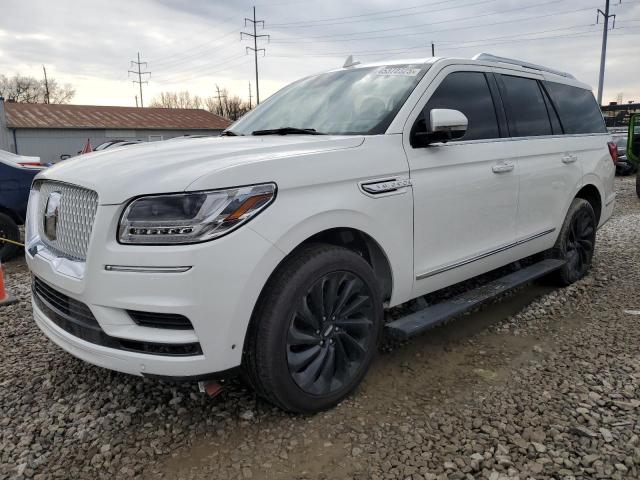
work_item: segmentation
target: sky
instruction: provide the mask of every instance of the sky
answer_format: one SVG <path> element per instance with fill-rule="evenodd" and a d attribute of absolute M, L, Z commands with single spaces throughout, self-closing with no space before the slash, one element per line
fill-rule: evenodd
<path fill-rule="evenodd" d="M 247 0 L 0 0 L 0 74 L 42 76 L 42 66 L 60 83 L 70 83 L 77 91 L 72 103 L 81 104 L 134 106 L 138 87 L 129 71 L 138 67 L 129 63 L 140 53 L 149 83 L 142 86 L 145 104 L 162 91 L 185 91 L 205 97 L 215 95 L 216 85 L 247 99 L 250 83 L 255 103 L 254 53 L 245 51 L 254 44 L 251 38 L 240 39 L 240 31 L 252 33 L 252 25 L 243 23 L 255 4 L 257 19 L 265 21 L 258 28 L 258 46 L 265 49 L 258 58 L 261 100 L 292 81 L 311 74 L 341 67 L 348 55 L 362 62 L 404 58 L 429 58 L 433 41 L 436 56 L 470 57 L 480 52 L 520 59 L 568 71 L 597 90 L 603 22 L 596 24 L 596 10 L 604 7 L 605 0 L 321 0 L 276 0 L 257 3 Z M 640 0 L 611 0 L 611 12 L 616 14 L 615 28 L 609 34 L 603 102 L 640 100 Z"/>

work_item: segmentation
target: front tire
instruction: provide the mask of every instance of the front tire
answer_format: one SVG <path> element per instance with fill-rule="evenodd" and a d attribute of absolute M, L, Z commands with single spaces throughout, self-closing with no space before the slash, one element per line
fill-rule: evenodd
<path fill-rule="evenodd" d="M 597 224 L 596 216 L 592 206 L 587 200 L 576 198 L 571 204 L 553 250 L 553 256 L 567 262 L 553 276 L 553 281 L 561 286 L 568 286 L 585 276 L 590 268 L 595 250 L 595 244 Z"/>
<path fill-rule="evenodd" d="M 268 283 L 255 310 L 248 337 L 243 364 L 244 373 L 259 394 L 285 410 L 301 413 L 312 413 L 330 408 L 350 394 L 360 383 L 370 366 L 378 345 L 383 323 L 382 299 L 380 289 L 372 268 L 361 256 L 347 249 L 335 246 L 318 244 L 306 246 L 294 253 L 278 270 Z"/>
<path fill-rule="evenodd" d="M 20 242 L 20 234 L 18 226 L 11 217 L 3 213 L 0 213 L 0 237 L 15 242 Z M 19 248 L 16 244 L 0 241 L 0 261 L 6 261 L 14 257 L 19 252 Z"/>

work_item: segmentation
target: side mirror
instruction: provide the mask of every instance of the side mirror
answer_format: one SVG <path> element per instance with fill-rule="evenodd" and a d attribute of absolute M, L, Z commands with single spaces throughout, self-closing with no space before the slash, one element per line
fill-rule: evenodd
<path fill-rule="evenodd" d="M 465 135 L 468 127 L 468 119 L 463 113 L 457 110 L 449 109 L 433 109 L 429 111 L 428 126 L 424 120 L 417 122 L 412 133 L 411 140 L 411 145 L 415 148 L 422 148 L 434 143 L 445 142 L 461 138 Z"/>
<path fill-rule="evenodd" d="M 640 114 L 635 114 L 630 117 L 628 134 L 627 141 L 627 159 L 636 164 L 640 164 Z"/>

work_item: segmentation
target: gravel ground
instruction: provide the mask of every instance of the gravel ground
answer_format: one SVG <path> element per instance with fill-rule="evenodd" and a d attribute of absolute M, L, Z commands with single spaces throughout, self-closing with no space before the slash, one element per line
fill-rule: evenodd
<path fill-rule="evenodd" d="M 640 202 L 635 196 L 635 178 L 618 178 L 619 196 L 615 216 L 599 233 L 595 265 L 589 277 L 562 291 L 533 285 L 399 347 L 385 348 L 359 391 L 332 411 L 312 416 L 288 415 L 260 401 L 236 382 L 214 401 L 198 393 L 194 385 L 172 385 L 111 372 L 78 361 L 48 342 L 33 323 L 29 301 L 29 275 L 21 259 L 6 264 L 8 286 L 21 302 L 0 309 L 0 478 L 167 478 L 372 479 L 640 478 L 640 243 Z"/>

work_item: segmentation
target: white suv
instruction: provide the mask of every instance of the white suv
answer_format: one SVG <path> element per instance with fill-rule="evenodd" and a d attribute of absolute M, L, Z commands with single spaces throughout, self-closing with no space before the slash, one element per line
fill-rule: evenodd
<path fill-rule="evenodd" d="M 230 127 L 221 137 L 192 139 L 188 142 L 157 142 L 86 155 L 46 170 L 37 177 L 31 193 L 27 230 L 27 260 L 33 275 L 33 310 L 36 323 L 53 342 L 89 363 L 131 374 L 184 381 L 212 381 L 240 371 L 261 395 L 289 411 L 310 412 L 334 406 L 358 385 L 369 367 L 382 331 L 401 338 L 413 335 L 518 284 L 550 273 L 563 286 L 585 276 L 593 256 L 596 229 L 610 217 L 614 204 L 614 150 L 591 90 L 568 74 L 527 63 L 481 54 L 472 59 L 434 58 L 347 66 L 290 84 Z M 519 261 L 506 275 L 489 284 L 384 325 L 383 310 Z"/>

